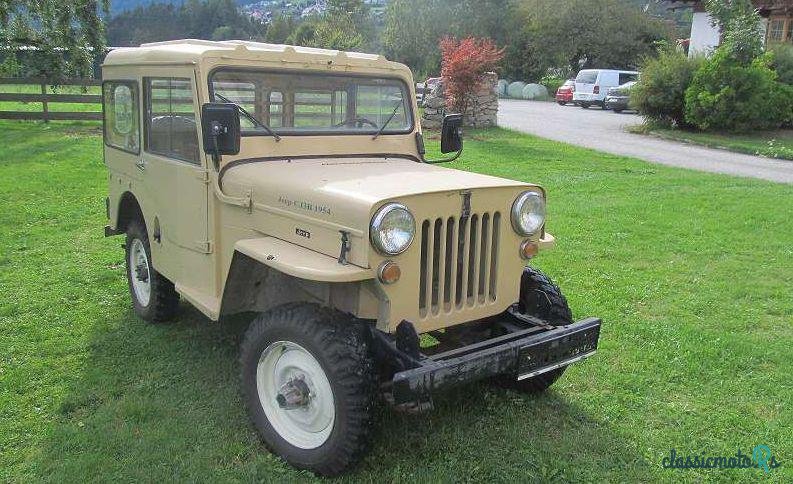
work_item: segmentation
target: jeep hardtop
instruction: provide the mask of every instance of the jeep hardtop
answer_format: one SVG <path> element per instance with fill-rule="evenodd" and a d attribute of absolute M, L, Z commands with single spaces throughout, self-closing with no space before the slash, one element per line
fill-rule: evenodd
<path fill-rule="evenodd" d="M 601 323 L 596 317 L 574 322 L 565 297 L 547 277 L 526 263 L 555 241 L 545 228 L 545 190 L 536 185 L 442 167 L 462 153 L 461 115 L 447 114 L 440 135 L 443 160 L 427 159 L 411 70 L 377 55 L 238 41 L 179 40 L 111 50 L 103 64 L 104 158 L 108 169 L 107 236 L 124 235 L 128 284 L 134 310 L 143 320 L 158 323 L 175 317 L 181 297 L 215 322 L 233 314 L 254 314 L 239 351 L 242 391 L 253 423 L 270 449 L 295 466 L 330 476 L 344 471 L 367 451 L 375 404 L 381 400 L 407 411 L 429 410 L 437 390 L 481 379 L 495 379 L 522 391 L 543 391 L 571 364 L 595 353 Z"/>

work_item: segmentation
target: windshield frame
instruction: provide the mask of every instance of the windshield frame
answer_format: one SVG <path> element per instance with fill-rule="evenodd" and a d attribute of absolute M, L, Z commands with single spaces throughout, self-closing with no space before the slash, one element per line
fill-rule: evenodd
<path fill-rule="evenodd" d="M 277 69 L 273 68 L 245 66 L 218 66 L 209 71 L 207 78 L 207 86 L 210 102 L 217 102 L 214 91 L 213 77 L 219 72 L 248 72 L 270 74 L 284 74 L 307 75 L 319 77 L 339 77 L 365 79 L 376 79 L 394 81 L 399 85 L 403 93 L 404 104 L 406 108 L 406 116 L 409 121 L 409 127 L 402 129 L 385 129 L 380 136 L 408 135 L 414 132 L 416 128 L 412 91 L 404 78 L 392 75 L 372 73 L 331 72 L 312 69 Z M 352 131 L 348 130 L 315 129 L 295 130 L 291 128 L 271 127 L 273 131 L 282 137 L 315 136 L 372 136 L 379 131 L 380 126 L 369 129 Z M 241 137 L 248 137 L 271 136 L 267 131 L 261 128 L 246 128 L 241 131 Z"/>

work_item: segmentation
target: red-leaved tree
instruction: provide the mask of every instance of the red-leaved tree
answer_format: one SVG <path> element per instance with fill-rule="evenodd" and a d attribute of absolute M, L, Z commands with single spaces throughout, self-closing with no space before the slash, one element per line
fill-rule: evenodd
<path fill-rule="evenodd" d="M 486 72 L 493 71 L 504 55 L 504 49 L 499 49 L 491 39 L 470 37 L 461 40 L 447 36 L 440 40 L 440 47 L 442 55 L 442 74 L 446 97 L 447 108 L 465 113 L 469 101 L 480 86 Z"/>

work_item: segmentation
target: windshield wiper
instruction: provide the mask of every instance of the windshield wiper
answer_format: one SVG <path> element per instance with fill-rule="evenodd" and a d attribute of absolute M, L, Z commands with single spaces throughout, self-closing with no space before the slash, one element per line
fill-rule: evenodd
<path fill-rule="evenodd" d="M 239 104 L 230 100 L 224 96 L 218 93 L 214 93 L 214 96 L 226 103 L 235 104 L 238 108 L 241 114 L 252 122 L 255 126 L 263 129 L 269 134 L 277 141 L 281 141 L 281 137 L 277 134 L 268 126 L 256 118 L 252 115 L 243 107 Z"/>
<path fill-rule="evenodd" d="M 402 104 L 403 104 L 403 100 L 399 100 L 396 104 L 393 111 L 389 117 L 372 138 L 373 141 L 378 138 L 384 131 L 390 122 L 393 120 Z"/>

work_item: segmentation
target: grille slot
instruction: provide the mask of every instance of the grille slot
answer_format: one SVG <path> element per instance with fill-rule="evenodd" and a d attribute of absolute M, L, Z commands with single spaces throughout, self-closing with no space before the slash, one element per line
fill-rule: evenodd
<path fill-rule="evenodd" d="M 423 221 L 420 231 L 421 243 L 421 266 L 419 294 L 420 317 L 425 318 L 494 302 L 497 296 L 496 291 L 498 271 L 498 250 L 501 216 L 499 212 L 494 213 L 473 214 L 469 217 L 460 219 L 455 217 L 428 219 Z"/>

